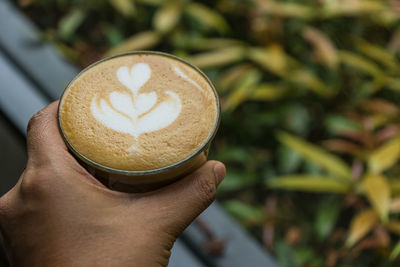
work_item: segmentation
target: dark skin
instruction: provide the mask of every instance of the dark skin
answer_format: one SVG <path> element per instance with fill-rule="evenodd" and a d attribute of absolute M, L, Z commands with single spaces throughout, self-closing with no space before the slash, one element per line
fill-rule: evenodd
<path fill-rule="evenodd" d="M 37 113 L 29 122 L 27 138 L 28 162 L 25 170 L 17 183 L 10 191 L 0 198 L 0 228 L 4 238 L 7 254 L 13 266 L 58 266 L 62 267 L 97 266 L 135 266 L 152 267 L 167 266 L 173 244 L 182 231 L 215 199 L 216 188 L 225 176 L 225 167 L 221 162 L 208 161 L 196 171 L 176 182 L 154 192 L 132 194 L 113 191 L 105 187 L 86 171 L 73 157 L 68 151 L 58 131 L 56 115 L 58 100 Z"/>

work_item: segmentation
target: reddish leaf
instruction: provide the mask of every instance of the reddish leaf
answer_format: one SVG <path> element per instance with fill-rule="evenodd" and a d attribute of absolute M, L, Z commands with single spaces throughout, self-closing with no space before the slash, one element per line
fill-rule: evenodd
<path fill-rule="evenodd" d="M 333 140 L 329 140 L 322 142 L 323 146 L 327 148 L 328 150 L 339 153 L 354 155 L 357 155 L 361 153 L 361 147 L 357 145 L 348 141 L 337 139 L 331 139 Z"/>

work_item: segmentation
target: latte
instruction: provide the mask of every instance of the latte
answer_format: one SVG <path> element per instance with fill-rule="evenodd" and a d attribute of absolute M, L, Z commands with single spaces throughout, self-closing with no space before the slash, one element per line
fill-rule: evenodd
<path fill-rule="evenodd" d="M 59 112 L 59 121 L 61 130 L 70 147 L 88 160 L 105 167 L 125 171 L 140 171 L 155 170 L 176 164 L 190 157 L 208 142 L 214 133 L 218 119 L 218 101 L 215 91 L 207 78 L 195 68 L 176 58 L 158 53 L 144 53 L 122 55 L 98 62 L 85 70 L 70 83 L 65 91 L 60 103 Z"/>

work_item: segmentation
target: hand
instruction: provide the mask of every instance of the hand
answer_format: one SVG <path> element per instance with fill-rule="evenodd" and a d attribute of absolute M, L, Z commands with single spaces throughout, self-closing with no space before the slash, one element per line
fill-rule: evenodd
<path fill-rule="evenodd" d="M 8 256 L 13 266 L 77 266 L 140 266 L 147 267 L 167 265 L 173 243 L 186 227 L 214 200 L 217 186 L 226 174 L 224 164 L 214 161 L 209 161 L 193 173 L 174 183 L 159 190 L 147 193 L 129 194 L 110 190 L 101 184 L 82 167 L 77 162 L 67 149 L 59 133 L 56 116 L 58 102 L 54 102 L 35 115 L 29 122 L 27 142 L 28 160 L 26 168 L 15 187 L 0 198 L 0 226 L 4 239 Z"/>

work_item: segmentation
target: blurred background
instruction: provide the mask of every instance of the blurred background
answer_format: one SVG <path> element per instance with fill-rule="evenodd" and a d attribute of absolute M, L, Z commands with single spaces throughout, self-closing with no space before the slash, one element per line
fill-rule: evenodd
<path fill-rule="evenodd" d="M 204 0 L 91 0 L 85 1 L 49 0 L 20 0 L 14 2 L 40 29 L 42 42 L 52 43 L 64 58 L 82 68 L 106 56 L 132 50 L 156 50 L 171 53 L 186 59 L 203 70 L 213 81 L 220 95 L 223 113 L 221 125 L 209 158 L 222 160 L 227 165 L 227 177 L 218 190 L 218 201 L 259 243 L 263 248 L 275 257 L 280 266 L 400 266 L 400 167 L 397 163 L 400 155 L 400 0 Z M 18 177 L 25 163 L 24 140 L 3 114 L 0 118 L 1 166 L 4 177 Z M 11 185 L 2 178 L 0 191 L 4 193 Z"/>

